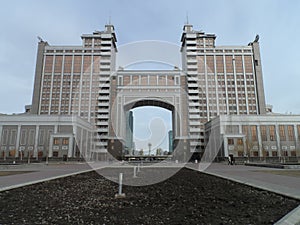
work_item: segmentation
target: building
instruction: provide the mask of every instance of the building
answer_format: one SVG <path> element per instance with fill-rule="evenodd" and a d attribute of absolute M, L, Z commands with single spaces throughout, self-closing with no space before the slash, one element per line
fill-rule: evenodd
<path fill-rule="evenodd" d="M 220 156 L 228 157 L 229 153 L 237 157 L 242 157 L 246 156 L 253 157 L 300 157 L 300 115 L 281 115 L 267 114 L 265 115 L 221 115 L 206 123 L 206 134 L 208 139 L 211 134 L 213 134 L 215 140 L 219 141 L 222 145 L 219 144 L 219 152 Z"/>
<path fill-rule="evenodd" d="M 225 114 L 248 115 L 256 115 L 265 114 L 265 100 L 258 38 L 247 45 L 241 46 L 216 46 L 216 36 L 213 34 L 207 34 L 201 31 L 194 31 L 192 25 L 185 25 L 181 40 L 182 44 L 181 52 L 182 54 L 183 71 L 187 74 L 187 86 L 189 94 L 189 133 L 191 146 L 195 146 L 197 152 L 205 147 L 204 136 L 204 124 L 219 115 Z M 197 141 L 200 140 L 200 145 Z"/>
<path fill-rule="evenodd" d="M 171 129 L 168 133 L 169 147 L 169 153 L 172 153 L 173 151 L 173 134 L 171 133 L 173 133 Z"/>
<path fill-rule="evenodd" d="M 76 116 L 33 115 L 29 114 L 20 114 L 18 115 L 0 115 L 0 133 L 2 134 L 0 137 L 0 159 L 3 160 L 15 158 L 20 159 L 28 158 L 29 156 L 38 160 L 44 160 L 49 157 L 52 158 L 75 158 L 77 159 L 84 158 L 88 160 L 92 158 L 93 141 L 93 128 L 90 123 L 87 122 Z M 86 151 L 80 151 L 84 149 Z"/>
<path fill-rule="evenodd" d="M 133 154 L 134 147 L 133 138 L 133 121 L 134 123 L 133 112 L 131 111 L 127 111 L 126 114 L 126 141 L 125 148 L 127 148 L 129 156 Z"/>
<path fill-rule="evenodd" d="M 233 126 L 237 126 L 238 120 L 242 123 L 249 118 L 256 122 L 256 126 L 260 126 L 261 118 L 267 118 L 275 122 L 277 119 L 276 115 L 266 117 L 266 112 L 270 112 L 271 108 L 265 104 L 265 100 L 258 34 L 255 40 L 246 45 L 228 46 L 216 46 L 216 35 L 194 30 L 192 25 L 184 24 L 181 40 L 181 47 L 170 48 L 164 43 L 154 43 L 146 48 L 142 47 L 150 42 L 144 42 L 135 49 L 130 45 L 129 52 L 134 55 L 141 52 L 147 57 L 147 50 L 158 49 L 158 58 L 164 53 L 165 59 L 157 59 L 175 67 L 170 70 L 130 70 L 126 69 L 130 57 L 118 48 L 115 30 L 113 25 L 107 24 L 104 30 L 82 35 L 82 45 L 76 46 L 54 46 L 40 39 L 38 46 L 32 105 L 26 107 L 26 112 L 32 115 L 31 125 L 36 128 L 38 118 L 49 118 L 53 126 L 60 123 L 62 118 L 68 118 L 78 117 L 90 125 L 85 124 L 93 132 L 91 148 L 79 148 L 80 153 L 85 152 L 93 158 L 105 159 L 109 153 L 116 158 L 122 158 L 126 153 L 126 149 L 133 149 L 133 118 L 130 110 L 137 107 L 146 106 L 156 106 L 164 108 L 172 112 L 171 148 L 174 155 L 188 157 L 196 152 L 200 155 L 204 154 L 208 142 L 207 137 L 212 132 L 224 138 L 224 147 L 220 153 L 227 157 L 233 138 L 227 138 L 227 130 L 214 130 L 213 125 L 217 124 L 222 127 L 224 123 L 229 123 L 225 118 L 238 118 Z M 261 156 L 263 142 L 253 143 L 252 156 Z M 47 154 L 52 157 L 55 149 L 51 140 L 45 144 L 44 148 L 50 148 Z M 237 133 L 234 127 L 234 135 L 239 135 L 245 148 L 246 137 L 242 138 L 239 129 Z M 22 134 L 18 124 L 15 130 L 17 137 Z M 300 119 L 295 116 L 290 118 L 296 125 Z M 20 143 L 16 140 L 16 151 L 20 151 Z M 39 154 L 37 149 L 39 146 L 35 143 L 33 151 Z M 9 148 L 13 150 L 13 146 L 3 145 L 3 149 Z M 2 129 L 2 140 L 7 136 Z M 262 130 L 257 128 L 257 138 Z M 175 54 L 180 60 L 173 60 Z M 241 141 L 233 139 L 233 144 Z M 6 117 L 2 117 L 4 126 Z M 272 149 L 276 145 L 267 145 Z M 73 150 L 68 156 L 74 156 Z M 281 141 L 276 150 L 281 148 Z M 18 121 L 19 115 L 13 118 Z M 153 44 L 160 48 L 152 48 Z M 278 119 L 289 118 L 279 116 Z M 77 136 L 69 130 L 69 134 Z M 275 154 L 273 150 L 267 154 Z M 58 155 L 66 155 L 62 151 Z M 39 135 L 36 129 L 34 135 Z M 294 151 L 287 154 L 294 155 Z M 243 154 L 239 150 L 238 155 Z M 33 133 L 28 136 L 32 137 Z"/>
<path fill-rule="evenodd" d="M 46 42 L 41 40 L 38 45 L 34 86 L 31 113 L 37 115 L 70 115 L 78 116 L 97 127 L 96 144 L 97 152 L 107 153 L 109 117 L 110 83 L 111 73 L 115 65 L 116 39 L 113 25 L 105 25 L 105 31 L 97 31 L 92 34 L 86 34 L 82 35 L 82 46 L 51 46 Z"/>

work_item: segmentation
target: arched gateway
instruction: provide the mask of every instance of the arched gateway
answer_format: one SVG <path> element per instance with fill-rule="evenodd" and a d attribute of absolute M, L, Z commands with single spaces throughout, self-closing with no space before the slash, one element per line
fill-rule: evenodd
<path fill-rule="evenodd" d="M 158 106 L 169 110 L 172 112 L 173 134 L 173 141 L 175 153 L 179 151 L 175 150 L 180 148 L 180 151 L 189 149 L 188 140 L 188 110 L 186 90 L 186 75 L 177 69 L 175 70 L 152 70 L 154 71 L 146 70 L 118 70 L 112 78 L 111 83 L 110 116 L 110 122 L 108 150 L 114 157 L 118 157 L 124 155 L 124 147 L 127 133 L 126 130 L 126 123 L 128 120 L 126 117 L 128 111 L 139 106 Z"/>

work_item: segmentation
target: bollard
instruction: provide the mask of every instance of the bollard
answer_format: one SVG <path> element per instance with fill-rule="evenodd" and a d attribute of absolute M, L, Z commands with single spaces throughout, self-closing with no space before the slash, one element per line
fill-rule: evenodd
<path fill-rule="evenodd" d="M 137 174 L 136 176 L 137 170 L 137 166 L 134 166 L 133 169 L 133 178 L 137 178 Z"/>
<path fill-rule="evenodd" d="M 196 165 L 198 162 L 198 160 L 195 160 Z"/>
<path fill-rule="evenodd" d="M 124 198 L 125 197 L 125 193 L 122 193 L 122 187 L 123 177 L 123 173 L 120 173 L 119 176 L 119 187 L 118 194 L 115 194 L 115 198 Z"/>

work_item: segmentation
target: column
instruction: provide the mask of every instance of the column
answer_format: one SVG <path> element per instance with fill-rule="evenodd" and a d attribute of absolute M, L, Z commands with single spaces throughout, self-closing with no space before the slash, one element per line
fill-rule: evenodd
<path fill-rule="evenodd" d="M 261 136 L 260 125 L 257 125 L 257 133 L 258 143 L 259 147 L 258 145 L 259 149 L 259 157 L 263 157 L 262 146 L 262 141 Z"/>
<path fill-rule="evenodd" d="M 244 152 L 244 156 L 248 155 L 247 154 L 247 149 L 246 140 L 246 136 L 243 136 L 243 144 Z"/>
<path fill-rule="evenodd" d="M 55 135 L 58 131 L 58 125 L 55 125 L 54 128 L 54 133 Z"/>
<path fill-rule="evenodd" d="M 80 151 L 82 157 L 83 155 L 83 151 L 82 153 L 83 147 L 83 128 L 81 128 L 80 137 Z"/>
<path fill-rule="evenodd" d="M 228 155 L 228 141 L 227 137 L 224 137 L 224 156 L 227 157 L 228 157 L 229 153 Z"/>
<path fill-rule="evenodd" d="M 299 143 L 298 135 L 298 131 L 297 126 L 298 125 L 294 124 L 294 128 L 295 142 L 295 150 L 297 151 Z M 0 133 L 1 135 L 1 131 Z M 1 143 L 1 139 L 0 141 Z"/>
<path fill-rule="evenodd" d="M 73 151 L 73 154 L 72 154 L 75 159 L 76 155 L 76 151 L 77 139 L 77 131 L 78 127 L 76 126 L 74 130 L 74 136 L 72 140 L 73 144 L 73 149 L 72 147 Z"/>
<path fill-rule="evenodd" d="M 68 153 L 68 157 L 71 158 L 72 156 L 73 147 L 73 143 L 74 137 L 72 136 L 69 137 Z"/>
<path fill-rule="evenodd" d="M 15 157 L 18 157 L 20 140 L 21 126 L 22 125 L 18 125 L 17 133 L 16 144 L 16 148 Z"/>
<path fill-rule="evenodd" d="M 39 130 L 39 125 L 36 125 L 35 137 L 34 148 L 34 152 L 33 157 L 36 157 L 38 160 L 38 144 Z"/>
<path fill-rule="evenodd" d="M 3 127 L 4 126 L 0 125 L 0 145 L 2 142 L 2 133 Z M 1 156 L 0 155 L 0 157 L 1 157 Z"/>
<path fill-rule="evenodd" d="M 50 134 L 50 143 L 49 147 L 48 156 L 46 157 L 52 157 L 53 155 L 53 135 Z"/>
<path fill-rule="evenodd" d="M 279 130 L 279 126 L 277 123 L 275 126 L 276 134 L 276 138 L 277 148 L 278 156 L 281 157 L 280 141 Z"/>

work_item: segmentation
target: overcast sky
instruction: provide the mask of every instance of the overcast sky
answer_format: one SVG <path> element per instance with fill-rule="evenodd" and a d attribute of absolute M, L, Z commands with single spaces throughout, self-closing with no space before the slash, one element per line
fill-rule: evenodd
<path fill-rule="evenodd" d="M 266 98 L 266 102 L 274 106 L 274 111 L 283 113 L 290 112 L 300 115 L 300 103 L 299 92 L 300 74 L 299 70 L 300 50 L 299 36 L 300 32 L 300 1 L 253 0 L 249 1 L 230 0 L 216 1 L 212 0 L 208 1 L 195 0 L 177 1 L 159 0 L 143 1 L 139 0 L 127 1 L 116 0 L 104 1 L 96 0 L 92 1 L 86 0 L 82 1 L 70 0 L 32 1 L 34 0 L 20 1 L 11 0 L 1 2 L 0 15 L 0 113 L 14 113 L 23 112 L 25 105 L 31 103 L 38 38 L 39 35 L 51 45 L 81 45 L 81 34 L 103 29 L 111 14 L 111 22 L 115 25 L 119 46 L 133 41 L 152 40 L 161 40 L 179 44 L 183 26 L 188 12 L 189 22 L 198 30 L 202 30 L 208 33 L 215 33 L 217 36 L 216 45 L 245 45 L 254 40 L 256 34 L 260 35 L 261 52 Z"/>

